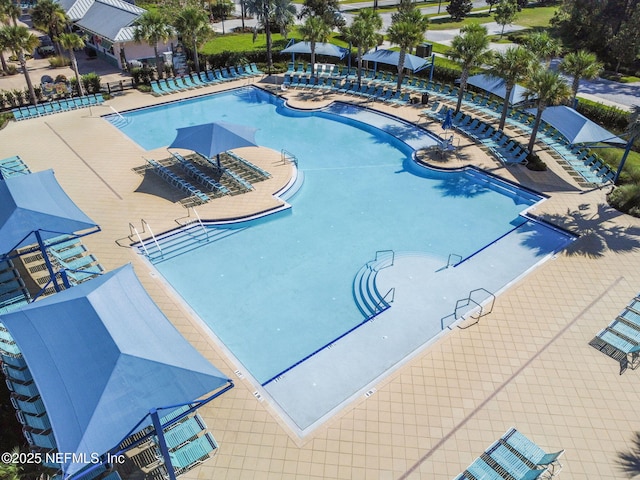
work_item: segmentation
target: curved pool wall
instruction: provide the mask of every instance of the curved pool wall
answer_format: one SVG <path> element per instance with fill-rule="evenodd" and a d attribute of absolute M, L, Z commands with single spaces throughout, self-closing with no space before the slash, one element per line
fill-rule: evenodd
<path fill-rule="evenodd" d="M 279 378 L 263 388 L 299 431 L 307 430 L 416 349 L 415 340 L 425 345 L 441 328 L 441 313 L 450 310 L 468 285 L 489 286 L 496 292 L 567 244 L 572 238 L 520 215 L 543 198 L 471 167 L 455 171 L 436 170 L 417 165 L 414 159 L 414 146 L 435 142 L 434 136 L 394 117 L 344 104 L 334 104 L 320 111 L 300 111 L 287 108 L 283 100 L 253 87 L 235 91 L 123 113 L 126 122 L 113 122 L 144 148 L 153 149 L 170 144 L 178 127 L 218 120 L 257 126 L 256 143 L 278 150 L 283 148 L 296 155 L 305 185 L 288 201 L 292 206 L 287 215 L 280 214 L 229 227 L 244 230 L 155 265 L 160 272 L 214 333 L 218 339 L 259 386 L 275 377 Z M 403 311 L 398 302 L 382 315 L 333 344 L 338 337 L 364 322 L 354 300 L 353 283 L 356 273 L 380 251 L 391 249 L 400 254 L 412 251 L 433 259 L 440 273 L 451 253 L 470 260 L 445 272 L 452 280 L 450 294 L 419 305 L 428 318 L 420 318 L 421 335 L 409 335 L 386 354 L 369 347 L 377 342 L 366 335 L 375 329 L 368 324 L 379 324 Z M 298 396 L 308 388 L 317 392 L 313 399 Z M 343 345 L 349 345 L 348 362 L 339 356 Z M 291 370 L 287 370 L 317 350 L 321 352 Z M 500 268 L 495 268 L 493 260 L 500 259 Z M 441 272 L 433 281 L 446 276 Z"/>

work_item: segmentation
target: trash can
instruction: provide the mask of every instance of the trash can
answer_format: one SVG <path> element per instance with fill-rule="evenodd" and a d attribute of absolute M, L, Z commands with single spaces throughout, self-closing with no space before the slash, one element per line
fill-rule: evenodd
<path fill-rule="evenodd" d="M 427 105 L 429 101 L 429 96 L 428 92 L 424 92 L 422 95 L 421 102 L 423 105 Z"/>

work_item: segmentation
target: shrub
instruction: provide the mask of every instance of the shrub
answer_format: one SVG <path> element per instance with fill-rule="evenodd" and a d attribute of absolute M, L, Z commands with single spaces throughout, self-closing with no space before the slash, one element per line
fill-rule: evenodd
<path fill-rule="evenodd" d="M 69 66 L 71 65 L 71 60 L 63 56 L 56 56 L 49 58 L 50 67 L 55 68 L 59 68 Z"/>
<path fill-rule="evenodd" d="M 612 130 L 616 132 L 621 132 L 625 130 L 628 124 L 629 117 L 629 113 L 623 110 L 613 107 L 590 101 L 580 98 L 579 102 L 577 106 L 577 111 L 591 120 L 603 126 L 604 128 Z"/>
<path fill-rule="evenodd" d="M 526 166 L 529 170 L 536 171 L 546 171 L 547 167 L 546 163 L 542 160 L 541 160 L 539 156 L 534 153 L 530 153 L 527 157 L 528 162 Z"/>
<path fill-rule="evenodd" d="M 615 188 L 607 197 L 609 204 L 614 208 L 620 211 L 631 214 L 631 215 L 640 217 L 640 185 L 638 184 L 629 183 Z"/>
<path fill-rule="evenodd" d="M 152 91 L 151 86 L 147 84 L 142 83 L 137 85 L 136 84 L 136 89 L 141 92 L 145 93 L 149 93 Z"/>
<path fill-rule="evenodd" d="M 8 63 L 7 66 L 7 74 L 10 75 L 15 75 L 19 72 L 18 71 L 17 65 L 10 63 Z"/>
<path fill-rule="evenodd" d="M 24 90 L 15 89 L 12 91 L 16 107 L 23 103 L 23 100 Z"/>
<path fill-rule="evenodd" d="M 5 94 L 5 100 L 9 105 L 9 106 L 13 107 L 17 106 L 14 93 L 11 91 L 6 91 Z"/>
<path fill-rule="evenodd" d="M 101 88 L 101 79 L 99 75 L 94 72 L 82 75 L 81 79 L 86 93 L 99 93 Z"/>
<path fill-rule="evenodd" d="M 130 69 L 130 73 L 132 77 L 134 85 L 135 84 L 139 84 L 140 82 L 141 77 L 142 73 L 142 68 L 140 67 L 134 67 Z"/>
<path fill-rule="evenodd" d="M 437 63 L 434 67 L 434 80 L 438 80 L 447 83 L 454 83 L 460 76 L 460 71 L 452 68 L 439 65 Z"/>

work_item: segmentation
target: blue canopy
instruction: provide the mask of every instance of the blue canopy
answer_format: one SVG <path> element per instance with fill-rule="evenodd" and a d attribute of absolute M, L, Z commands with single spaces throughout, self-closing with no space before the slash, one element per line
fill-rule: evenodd
<path fill-rule="evenodd" d="M 130 431 L 154 408 L 173 406 L 193 401 L 231 381 L 212 365 L 185 340 L 154 303 L 137 279 L 130 264 L 29 305 L 0 318 L 20 348 L 47 410 L 59 452 L 74 453 L 78 461 L 84 454 L 89 460 L 93 452 L 102 454 L 119 444 Z M 86 465 L 69 461 L 61 466 L 65 477 L 79 471 Z M 139 428 L 152 423 L 148 418 Z"/>
<path fill-rule="evenodd" d="M 67 195 L 54 177 L 53 169 L 39 172 L 10 177 L 0 181 L 0 256 L 7 254 L 15 249 L 37 243 L 36 232 L 43 241 L 65 234 L 69 234 L 93 228 L 98 229 L 96 223 L 83 213 Z"/>
<path fill-rule="evenodd" d="M 626 142 L 590 120 L 572 108 L 564 106 L 552 106 L 544 109 L 542 116 L 542 120 L 554 127 L 557 130 L 568 140 L 570 144 L 608 143 L 624 145 Z M 538 110 L 535 108 L 525 110 L 535 115 Z"/>
<path fill-rule="evenodd" d="M 337 57 L 341 59 L 347 55 L 349 51 L 348 49 L 329 43 L 317 42 L 315 48 L 315 53 L 318 55 Z M 281 51 L 280 53 L 305 54 L 311 54 L 311 42 L 298 42 L 290 45 Z"/>
<path fill-rule="evenodd" d="M 379 49 L 367 53 L 363 56 L 363 60 L 393 65 L 398 66 L 400 57 L 400 52 L 391 50 Z M 432 60 L 431 58 L 424 58 L 410 54 L 405 54 L 404 67 L 415 72 L 419 71 L 430 65 Z"/>
<path fill-rule="evenodd" d="M 168 148 L 183 148 L 197 152 L 208 158 L 211 158 L 223 152 L 237 148 L 252 146 L 258 146 L 255 142 L 255 133 L 257 129 L 249 126 L 233 124 L 225 122 L 214 122 L 210 123 L 191 126 L 177 129 L 177 136 Z"/>
<path fill-rule="evenodd" d="M 479 74 L 470 77 L 467 82 L 467 83 L 490 93 L 504 99 L 506 95 L 506 83 L 504 79 L 483 74 Z M 523 87 L 519 85 L 515 85 L 510 94 L 509 103 L 512 105 L 520 103 L 526 100 L 526 94 L 527 90 Z"/>

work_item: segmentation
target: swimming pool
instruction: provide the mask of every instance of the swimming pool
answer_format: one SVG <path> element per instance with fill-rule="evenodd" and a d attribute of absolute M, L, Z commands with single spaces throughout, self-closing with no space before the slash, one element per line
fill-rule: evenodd
<path fill-rule="evenodd" d="M 419 257 L 433 267 L 433 274 L 446 265 L 450 254 L 469 260 L 456 269 L 465 279 L 456 279 L 455 269 L 446 269 L 450 287 L 445 299 L 433 299 L 428 320 L 437 328 L 403 341 L 406 348 L 391 349 L 395 354 L 375 368 L 379 375 L 442 330 L 441 318 L 474 282 L 495 292 L 569 242 L 569 236 L 519 215 L 543 198 L 472 169 L 447 172 L 420 167 L 412 160 L 413 150 L 436 143 L 433 136 L 397 119 L 339 102 L 322 111 L 304 112 L 287 108 L 282 100 L 259 89 L 249 88 L 123 113 L 126 122 L 111 118 L 126 134 L 148 151 L 170 144 L 178 127 L 218 120 L 258 127 L 257 144 L 294 153 L 304 174 L 304 185 L 289 202 L 293 205 L 289 212 L 250 223 L 252 227 L 156 265 L 158 270 L 210 328 L 242 366 L 266 390 L 301 430 L 307 429 L 343 401 L 376 378 L 376 372 L 369 372 L 369 354 L 382 358 L 381 352 L 368 352 L 365 328 L 350 336 L 349 343 L 363 335 L 362 352 L 339 370 L 350 369 L 349 379 L 326 389 L 333 392 L 316 405 L 295 396 L 301 385 L 287 385 L 287 378 L 315 378 L 314 387 L 328 381 L 326 371 L 336 378 L 336 357 L 323 366 L 318 359 L 332 354 L 325 352 L 289 371 L 291 367 L 347 332 L 365 320 L 354 299 L 354 278 L 382 249 L 397 252 L 399 267 L 410 268 L 401 258 Z M 494 274 L 490 263 L 474 269 L 489 254 L 514 256 Z M 507 237 L 513 240 L 504 252 L 486 248 Z M 305 364 L 313 365 L 314 372 L 304 377 Z"/>

